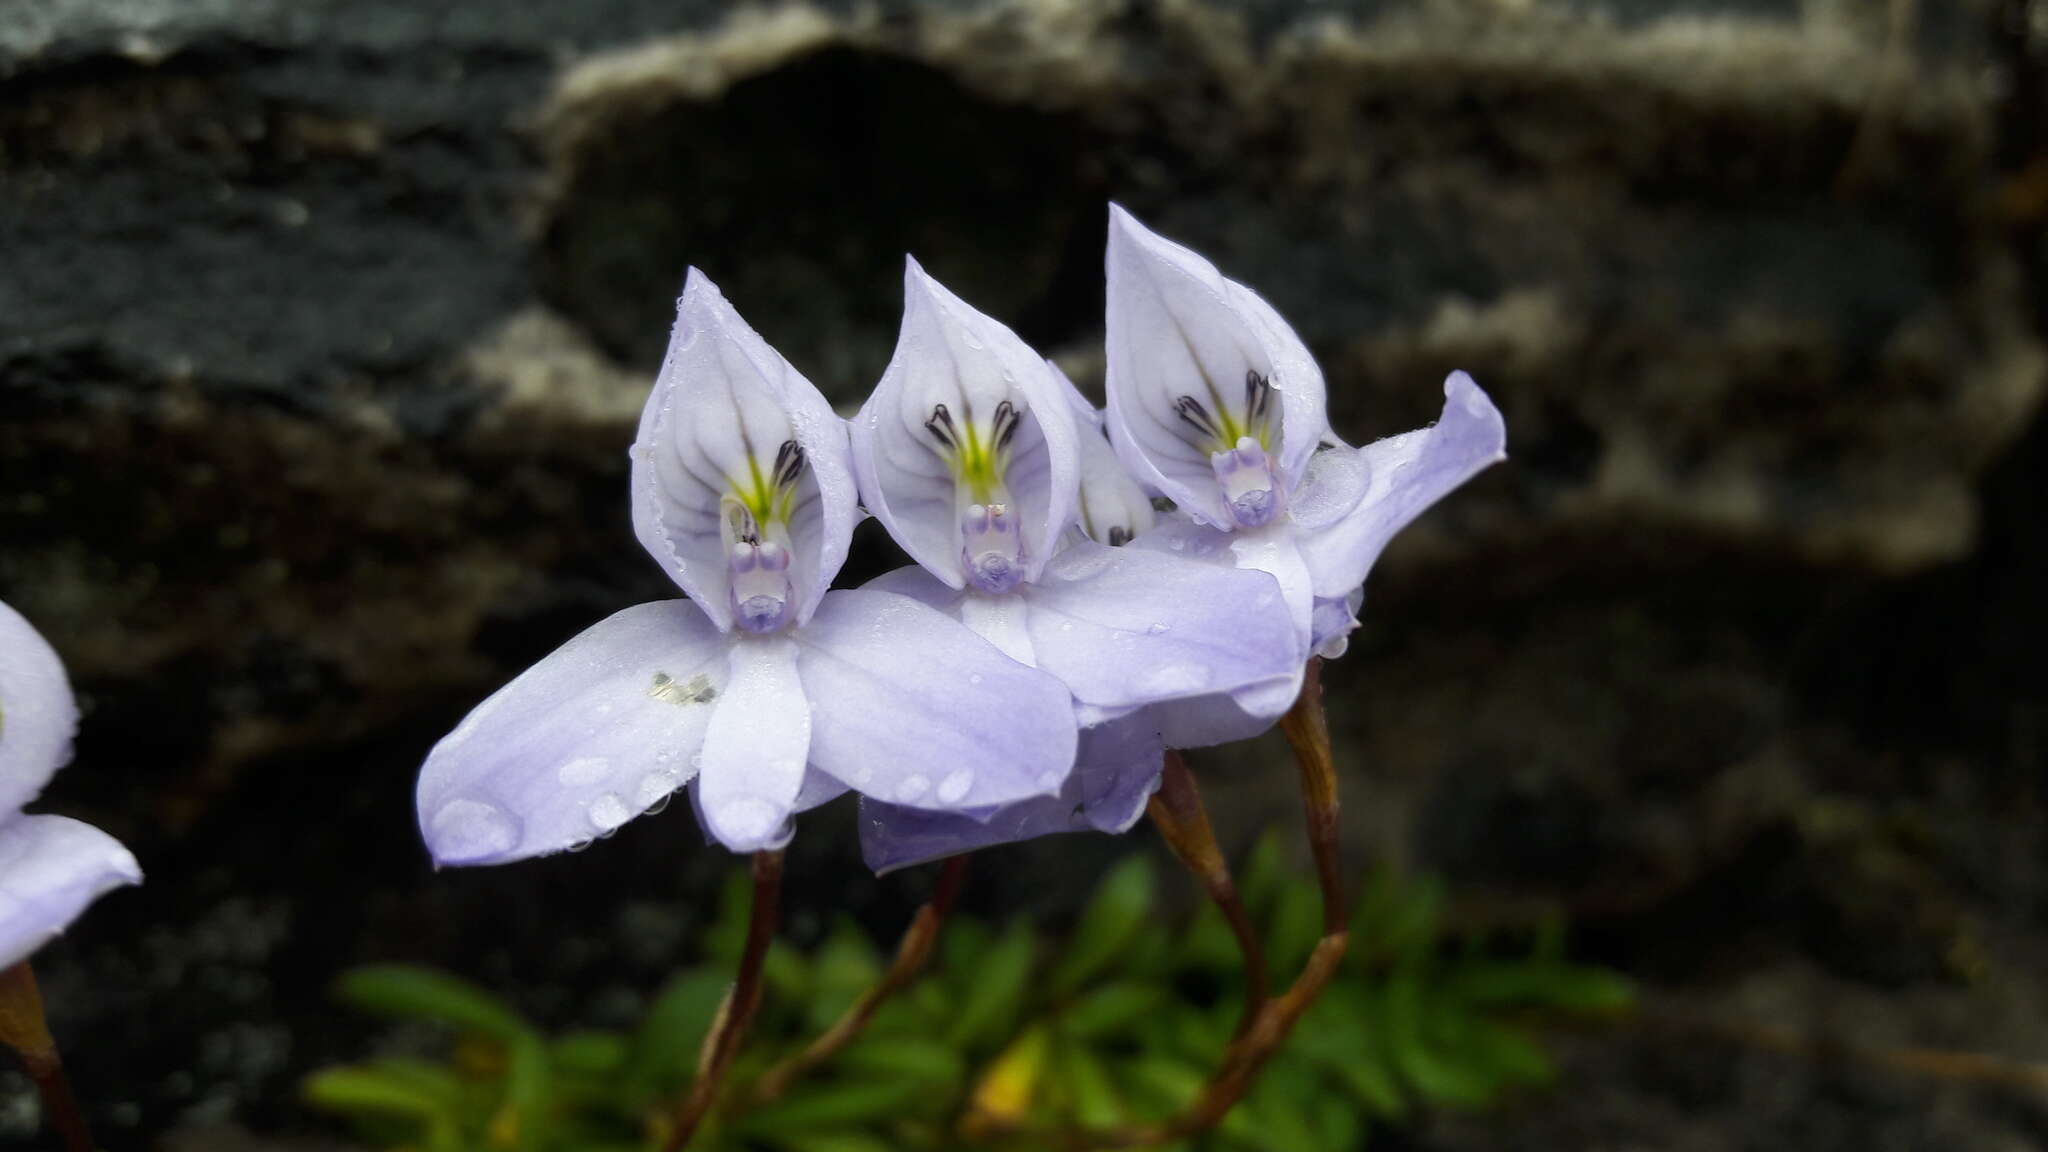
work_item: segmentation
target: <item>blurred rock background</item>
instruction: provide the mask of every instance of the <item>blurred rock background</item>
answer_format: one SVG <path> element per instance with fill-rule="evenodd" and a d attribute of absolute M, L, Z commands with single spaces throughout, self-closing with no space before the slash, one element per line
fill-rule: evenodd
<path fill-rule="evenodd" d="M 686 264 L 703 266 L 761 331 L 848 411 L 879 372 L 894 338 L 904 251 L 1098 388 L 1104 202 L 1112 197 L 1271 298 L 1320 356 L 1338 430 L 1356 443 L 1427 421 L 1447 369 L 1470 369 L 1507 411 L 1512 456 L 1407 534 L 1375 573 L 1352 654 L 1329 672 L 1355 855 L 1443 872 L 1475 923 L 1567 909 L 1580 953 L 1645 982 L 1638 1022 L 1566 1041 L 1567 1089 L 1491 1114 L 1427 1118 L 1386 1145 L 1406 1149 L 2023 1149 L 2048 1143 L 2048 1097 L 1991 1073 L 1897 1070 L 1885 1055 L 1921 1048 L 2048 1061 L 2047 614 L 2038 493 L 2048 476 L 2048 423 L 2040 416 L 2048 322 L 2048 7 L 2043 0 L 1105 0 L 842 3 L 738 10 L 705 1 L 0 0 L 0 590 L 64 652 L 88 708 L 77 761 L 44 802 L 121 835 L 151 882 L 109 899 L 38 963 L 78 1080 L 111 1148 L 267 1146 L 321 1131 L 292 1099 L 303 1070 L 363 1051 L 372 1029 L 327 1002 L 333 973 L 369 958 L 441 962 L 509 993 L 550 1022 L 626 1020 L 689 940 L 722 868 L 679 806 L 582 855 L 475 873 L 432 873 L 413 831 L 410 780 L 426 748 L 490 688 L 603 614 L 671 591 L 632 541 L 622 493 L 628 443 Z M 795 935 L 846 907 L 893 933 L 923 880 L 848 881 L 849 815 L 812 817 L 793 854 Z M 1059 914 L 1122 843 L 1036 844 L 975 880 L 982 908 Z M 1275 747 L 1201 759 L 1232 837 L 1295 815 Z M 1 1083 L 0 1140 L 27 1140 L 26 1083 Z M 870 525 L 848 576 L 897 563 Z"/>

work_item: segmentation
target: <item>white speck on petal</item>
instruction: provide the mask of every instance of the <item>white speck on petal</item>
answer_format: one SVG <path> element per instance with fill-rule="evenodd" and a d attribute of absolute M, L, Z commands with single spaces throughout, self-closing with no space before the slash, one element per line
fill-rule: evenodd
<path fill-rule="evenodd" d="M 609 761 L 601 757 L 583 757 L 568 761 L 558 768 L 557 777 L 562 786 L 573 788 L 588 786 L 603 778 L 609 769 Z"/>
<path fill-rule="evenodd" d="M 1170 630 L 1170 626 L 1161 622 L 1155 622 L 1147 626 L 1147 634 L 1157 635 L 1164 634 Z"/>
<path fill-rule="evenodd" d="M 443 805 L 432 818 L 431 829 L 436 855 L 446 861 L 465 861 L 491 856 L 510 850 L 518 843 L 523 827 L 517 818 L 502 808 L 487 802 L 465 798 L 453 800 Z"/>
<path fill-rule="evenodd" d="M 903 779 L 898 785 L 896 791 L 896 800 L 907 803 L 913 802 L 921 798 L 931 786 L 928 778 L 920 774 L 914 774 Z"/>

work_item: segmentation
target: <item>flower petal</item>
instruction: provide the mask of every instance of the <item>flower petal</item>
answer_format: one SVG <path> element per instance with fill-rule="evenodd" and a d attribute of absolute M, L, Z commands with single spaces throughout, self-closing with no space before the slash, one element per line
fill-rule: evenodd
<path fill-rule="evenodd" d="M 1309 458 L 1328 430 L 1322 377 L 1303 343 L 1268 304 L 1244 287 L 1225 279 L 1208 260 L 1147 230 L 1119 206 L 1111 205 L 1107 269 L 1107 416 L 1112 440 L 1132 477 L 1164 493 L 1190 515 L 1219 528 L 1233 525 L 1211 454 L 1231 448 L 1251 422 L 1247 409 L 1251 375 L 1261 377 L 1280 398 L 1280 410 L 1267 446 L 1278 458 L 1280 484 L 1289 491 L 1299 482 Z"/>
<path fill-rule="evenodd" d="M 866 505 L 910 556 L 952 587 L 964 586 L 962 514 L 968 504 L 986 501 L 986 495 L 964 495 L 969 481 L 995 472 L 1019 516 L 1025 579 L 1035 578 L 1071 517 L 1078 475 L 1073 417 L 1048 365 L 1007 327 L 978 312 L 934 280 L 912 258 L 906 265 L 904 314 L 897 347 L 886 371 L 852 425 L 853 457 Z M 963 463 L 970 459 L 991 461 L 985 469 Z M 1001 421 L 1006 404 L 1015 427 Z"/>
<path fill-rule="evenodd" d="M 937 812 L 862 799 L 860 811 L 860 831 L 864 860 L 878 874 L 994 845 L 1019 842 L 1046 835 L 1090 831 L 1118 834 L 1128 830 L 1144 812 L 1149 798 L 1159 785 L 1163 754 L 1156 736 L 1143 723 L 1113 723 L 1082 730 L 1075 768 L 1057 796 L 1027 800 L 979 813 Z"/>
<path fill-rule="evenodd" d="M 732 646 L 730 683 L 713 712 L 703 743 L 696 797 L 709 831 L 732 851 L 743 853 L 779 848 L 788 842 L 792 829 L 791 819 L 804 786 L 813 726 L 811 707 L 799 670 L 799 647 L 786 635 L 746 639 Z"/>
<path fill-rule="evenodd" d="M 1349 513 L 1323 529 L 1300 535 L 1302 553 L 1312 574 L 1316 595 L 1340 598 L 1361 585 L 1390 538 L 1444 496 L 1493 463 L 1505 459 L 1505 428 L 1499 410 L 1467 374 L 1455 371 L 1445 382 L 1445 404 L 1435 425 L 1371 443 L 1358 451 L 1367 473 L 1366 493 Z"/>
<path fill-rule="evenodd" d="M 1082 532 L 1089 538 L 1114 547 L 1126 543 L 1153 527 L 1157 517 L 1149 496 L 1125 469 L 1109 440 L 1103 417 L 1055 364 L 1048 363 L 1054 378 L 1063 388 L 1074 416 L 1078 439 L 1079 476 L 1076 521 Z"/>
<path fill-rule="evenodd" d="M 776 531 L 786 531 L 795 621 L 806 621 L 845 558 L 858 505 L 845 429 L 821 394 L 745 323 L 706 276 L 691 268 L 662 370 L 646 405 L 632 452 L 632 508 L 636 534 L 645 548 L 723 630 L 734 622 L 727 554 L 734 537 L 730 521 L 734 500 L 787 517 Z M 803 451 L 785 493 L 776 486 L 777 467 L 791 443 Z"/>
<path fill-rule="evenodd" d="M 984 807 L 1057 792 L 1074 762 L 1076 732 L 1070 695 L 1057 679 L 1011 660 L 954 620 L 915 600 L 882 592 L 840 590 L 828 595 L 811 625 L 796 635 L 803 648 L 800 667 L 813 712 L 812 763 L 865 795 L 911 805 L 949 809 Z"/>
<path fill-rule="evenodd" d="M 0 602 L 0 819 L 17 811 L 39 794 L 56 770 L 70 760 L 73 735 L 77 725 L 77 707 L 62 664 L 54 649 L 17 611 Z"/>
<path fill-rule="evenodd" d="M 716 700 L 727 690 L 729 641 L 695 605 L 673 599 L 630 607 L 585 630 L 485 700 L 429 753 L 417 785 L 418 819 L 427 846 L 439 865 L 497 864 L 562 850 L 589 842 L 664 801 L 689 780 Z"/>
<path fill-rule="evenodd" d="M 1207 564 L 1153 550 L 1115 549 L 1090 542 L 1073 545 L 1056 557 L 1039 582 L 1021 591 L 1030 608 L 1027 625 L 1039 667 L 1064 681 L 1081 703 L 1113 712 L 1168 700 L 1239 691 L 1298 676 L 1302 659 L 1292 616 L 1273 577 L 1264 572 Z"/>
<path fill-rule="evenodd" d="M 89 825 L 60 815 L 16 815 L 0 824 L 0 970 L 19 963 L 68 926 L 99 896 L 121 885 L 139 884 L 143 877 L 134 856 L 114 838 Z"/>

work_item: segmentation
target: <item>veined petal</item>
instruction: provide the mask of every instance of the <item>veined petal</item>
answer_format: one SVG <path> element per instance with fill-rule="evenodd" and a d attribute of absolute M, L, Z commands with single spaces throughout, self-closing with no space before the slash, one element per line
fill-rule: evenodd
<path fill-rule="evenodd" d="M 1293 617 L 1276 580 L 1266 572 L 1208 564 L 1158 551 L 1108 547 L 1090 542 L 1077 544 L 1062 552 L 1022 597 L 1029 606 L 1027 625 L 1039 667 L 1064 681 L 1080 702 L 1104 710 L 1128 709 L 1167 700 L 1234 692 L 1298 676 L 1302 659 Z"/>
<path fill-rule="evenodd" d="M 1145 811 L 1146 803 L 1159 784 L 1163 752 L 1156 736 L 1142 723 L 1113 723 L 1082 730 L 1075 768 L 1057 796 L 1033 799 L 974 813 L 940 812 L 861 800 L 860 831 L 864 860 L 878 874 L 978 849 L 1055 834 L 1092 831 L 1117 834 L 1127 831 Z"/>
<path fill-rule="evenodd" d="M 0 601 L 0 819 L 19 810 L 38 795 L 58 768 L 69 761 L 78 714 L 76 704 L 60 659 L 44 638 L 14 609 Z"/>
<path fill-rule="evenodd" d="M 140 883 L 143 877 L 134 856 L 114 838 L 87 824 L 59 815 L 17 815 L 0 822 L 0 970 L 18 964 L 73 922 L 96 898 L 116 887 Z"/>
<path fill-rule="evenodd" d="M 1048 361 L 1053 377 L 1063 388 L 1074 416 L 1078 440 L 1079 482 L 1075 521 L 1089 539 L 1113 546 L 1125 544 L 1153 526 L 1157 517 L 1146 491 L 1128 474 L 1110 441 L 1102 416 L 1058 367 Z"/>
<path fill-rule="evenodd" d="M 772 631 L 807 619 L 844 560 L 858 506 L 845 429 L 821 394 L 747 325 L 706 276 L 690 269 L 664 364 L 645 408 L 632 455 L 632 508 L 637 537 L 677 583 L 724 630 L 738 621 L 756 631 Z M 735 571 L 734 548 L 763 542 L 787 550 L 786 572 L 764 588 L 759 577 L 743 580 Z"/>
<path fill-rule="evenodd" d="M 953 588 L 974 582 L 989 592 L 1007 591 L 1018 579 L 1034 579 L 1071 517 L 1078 475 L 1074 421 L 1048 365 L 1009 329 L 970 307 L 926 274 L 912 259 L 906 267 L 904 316 L 895 355 L 852 425 L 853 455 L 866 505 L 911 557 Z M 971 567 L 978 557 L 1001 554 L 1005 568 L 998 573 Z"/>
<path fill-rule="evenodd" d="M 1445 382 L 1446 400 L 1438 421 L 1432 426 L 1378 441 L 1358 450 L 1366 473 L 1366 492 L 1350 512 L 1325 528 L 1299 535 L 1302 553 L 1312 575 L 1316 595 L 1340 598 L 1361 585 L 1390 538 L 1429 507 L 1489 465 L 1505 459 L 1505 428 L 1499 410 L 1467 374 L 1455 371 Z"/>
<path fill-rule="evenodd" d="M 696 773 L 696 758 L 716 702 L 728 688 L 728 640 L 693 603 L 673 599 L 630 607 L 585 630 L 488 698 L 431 751 L 421 771 L 416 795 L 421 833 L 439 865 L 498 864 L 583 845 L 664 801 Z"/>
<path fill-rule="evenodd" d="M 772 636 L 744 639 L 732 646 L 730 685 L 717 704 L 704 737 L 696 798 L 709 831 L 734 852 L 744 853 L 779 848 L 789 841 L 792 817 L 804 787 L 813 726 L 811 708 L 798 666 L 800 649 L 790 637 Z"/>
<path fill-rule="evenodd" d="M 1226 279 L 1206 259 L 1151 232 L 1117 205 L 1112 205 L 1107 257 L 1107 411 L 1111 440 L 1134 478 L 1159 490 L 1199 520 L 1220 528 L 1258 527 L 1277 513 L 1303 475 L 1308 459 L 1327 432 L 1323 379 L 1303 343 L 1268 304 L 1244 287 Z"/>
<path fill-rule="evenodd" d="M 1076 730 L 1069 692 L 1057 679 L 1011 660 L 956 621 L 913 599 L 865 589 L 830 593 L 811 624 L 799 633 L 801 674 L 812 705 L 811 763 L 869 797 L 915 806 L 950 809 L 985 807 L 1058 792 L 1074 762 Z"/>

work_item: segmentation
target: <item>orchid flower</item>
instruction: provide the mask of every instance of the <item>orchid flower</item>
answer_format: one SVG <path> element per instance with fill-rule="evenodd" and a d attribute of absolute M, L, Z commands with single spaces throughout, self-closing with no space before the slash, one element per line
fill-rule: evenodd
<path fill-rule="evenodd" d="M 1368 571 L 1392 536 L 1435 502 L 1505 455 L 1503 419 L 1486 394 L 1462 371 L 1447 378 L 1443 411 L 1435 425 L 1353 449 L 1334 437 L 1326 421 L 1324 380 L 1304 343 L 1268 303 L 1190 250 L 1154 234 L 1120 207 L 1112 205 L 1107 256 L 1107 414 L 1111 442 L 1135 480 L 1169 497 L 1188 518 L 1157 527 L 1137 545 L 1272 573 L 1294 621 L 1301 656 L 1341 654 Z"/>
<path fill-rule="evenodd" d="M 932 853 L 898 841 L 893 830 L 900 818 L 907 839 L 955 851 L 1074 825 L 1119 832 L 1135 821 L 1158 778 L 1162 746 L 1141 711 L 1161 702 L 1242 696 L 1242 707 L 1262 710 L 1270 723 L 1293 699 L 1271 688 L 1298 682 L 1299 668 L 1289 618 L 1270 577 L 1070 539 L 1085 456 L 1081 438 L 1099 434 L 1077 426 L 1073 388 L 1008 328 L 979 313 L 928 276 L 913 260 L 907 264 L 905 314 L 895 356 L 853 424 L 852 453 L 866 505 L 919 565 L 888 574 L 867 586 L 909 595 L 955 616 L 1019 662 L 1048 671 L 1070 688 L 1085 734 L 1072 780 L 1056 800 L 1012 810 L 979 810 L 951 821 L 864 804 L 863 844 L 878 869 L 929 858 Z M 941 825 L 960 835 L 925 835 Z"/>
<path fill-rule="evenodd" d="M 60 659 L 47 642 L 12 607 L 0 602 L 0 971 L 19 963 L 72 923 L 93 901 L 113 888 L 142 882 L 135 857 L 113 837 L 80 821 L 56 815 L 27 815 L 22 810 L 70 758 L 78 711 Z"/>
<path fill-rule="evenodd" d="M 631 506 L 638 539 L 689 598 L 630 607 L 583 632 L 482 703 L 428 755 L 417 787 L 423 837 L 440 864 L 493 864 L 574 848 L 660 806 L 686 783 L 710 834 L 734 852 L 764 851 L 787 843 L 794 814 L 850 789 L 893 801 L 947 808 L 985 808 L 1059 791 L 1073 763 L 1077 729 L 1065 688 L 1053 677 L 1018 664 L 952 619 L 910 598 L 879 591 L 826 591 L 846 554 L 858 510 L 844 426 L 818 391 L 745 323 L 706 277 L 691 269 L 666 357 L 632 445 Z"/>

